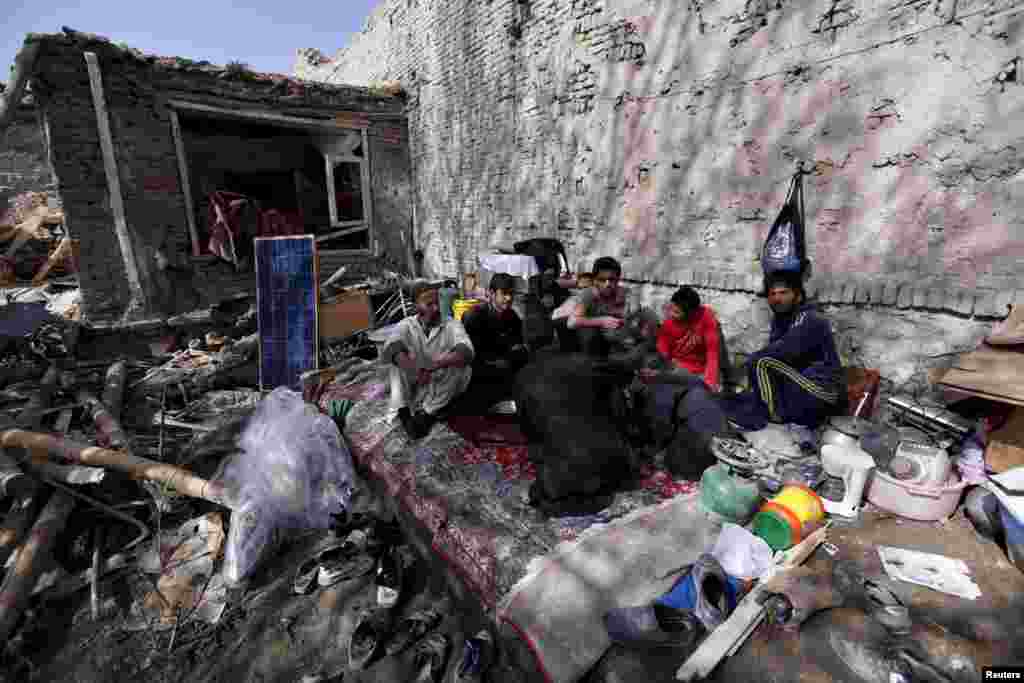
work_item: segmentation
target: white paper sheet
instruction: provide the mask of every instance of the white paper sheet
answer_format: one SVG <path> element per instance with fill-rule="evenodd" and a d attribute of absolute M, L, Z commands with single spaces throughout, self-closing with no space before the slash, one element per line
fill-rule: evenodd
<path fill-rule="evenodd" d="M 884 568 L 890 578 L 920 585 L 945 593 L 958 596 L 973 601 L 981 595 L 980 589 L 969 576 L 969 567 L 961 560 L 944 556 L 899 548 L 880 546 L 878 552 Z"/>

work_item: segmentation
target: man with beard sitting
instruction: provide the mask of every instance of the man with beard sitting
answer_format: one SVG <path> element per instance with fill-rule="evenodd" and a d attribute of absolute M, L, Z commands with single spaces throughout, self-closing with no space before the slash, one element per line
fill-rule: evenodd
<path fill-rule="evenodd" d="M 765 291 L 774 316 L 771 325 L 769 344 L 751 356 L 748 362 L 749 388 L 747 392 L 723 399 L 723 406 L 730 419 L 741 427 L 750 430 L 761 430 L 768 422 L 793 423 L 813 428 L 818 426 L 832 415 L 840 414 L 846 405 L 846 387 L 845 376 L 829 322 L 816 311 L 814 306 L 807 304 L 800 275 L 795 273 L 780 272 L 767 275 L 765 282 Z"/>

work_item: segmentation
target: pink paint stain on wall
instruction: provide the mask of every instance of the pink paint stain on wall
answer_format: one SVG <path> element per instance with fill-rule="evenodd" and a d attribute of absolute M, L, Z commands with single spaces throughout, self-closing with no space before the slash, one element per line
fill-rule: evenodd
<path fill-rule="evenodd" d="M 840 81 L 824 80 L 816 83 L 809 95 L 804 98 L 799 117 L 799 121 L 802 126 L 810 126 L 817 122 L 821 116 L 837 106 L 841 106 L 841 98 L 850 88 L 850 84 Z"/>
<path fill-rule="evenodd" d="M 993 213 L 994 199 L 990 193 L 979 193 L 972 202 L 959 193 L 945 192 L 941 198 L 944 221 L 943 269 L 948 273 L 956 273 L 961 286 L 972 288 L 976 286 L 978 272 L 992 268 L 998 256 L 1015 256 L 1024 255 L 1024 241 L 1013 238 L 1011 228 Z"/>
<path fill-rule="evenodd" d="M 625 188 L 623 219 L 626 239 L 637 246 L 641 256 L 652 256 L 657 249 L 656 228 L 656 189 L 651 170 L 642 171 L 644 162 L 653 158 L 656 151 L 656 139 L 648 117 L 653 108 L 653 101 L 646 99 L 636 99 L 625 103 L 622 114 L 624 121 L 623 131 L 624 151 L 623 169 Z"/>

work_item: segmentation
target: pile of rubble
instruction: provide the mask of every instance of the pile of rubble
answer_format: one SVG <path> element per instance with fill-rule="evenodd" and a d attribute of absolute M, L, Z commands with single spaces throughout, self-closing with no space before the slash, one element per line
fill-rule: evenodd
<path fill-rule="evenodd" d="M 29 192 L 16 197 L 9 208 L 0 215 L 0 286 L 9 287 L 21 282 L 30 282 L 36 287 L 51 279 L 71 276 L 77 272 L 77 241 L 71 239 L 64 228 L 64 215 L 62 209 L 49 207 L 46 192 Z"/>

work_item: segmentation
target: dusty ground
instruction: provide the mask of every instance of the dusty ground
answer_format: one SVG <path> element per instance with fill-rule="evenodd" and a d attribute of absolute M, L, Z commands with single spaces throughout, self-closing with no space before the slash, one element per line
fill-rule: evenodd
<path fill-rule="evenodd" d="M 864 577 L 884 582 L 913 610 L 915 625 L 911 638 L 939 663 L 948 665 L 957 655 L 973 660 L 978 667 L 1009 663 L 1024 664 L 1024 615 L 1020 596 L 1024 595 L 1024 575 L 1008 562 L 1002 550 L 995 543 L 979 537 L 961 511 L 945 524 L 916 522 L 877 512 L 867 513 L 856 523 L 833 527 L 830 540 L 840 549 L 835 559 L 850 559 L 860 567 Z M 888 682 L 877 667 L 891 638 L 860 610 L 844 607 L 822 612 L 808 620 L 796 634 L 763 625 L 733 657 L 724 661 L 711 678 L 717 681 L 746 681 L 846 683 Z M 983 595 L 974 602 L 903 582 L 888 583 L 875 548 L 879 545 L 902 547 L 965 559 Z M 640 656 L 612 649 L 590 680 L 603 683 L 634 681 L 670 681 L 686 655 Z M 836 652 L 833 642 L 865 643 L 851 659 L 857 670 L 852 669 Z M 807 561 L 810 566 L 823 566 L 834 561 L 822 548 Z M 968 624 L 983 632 L 968 633 Z"/>

